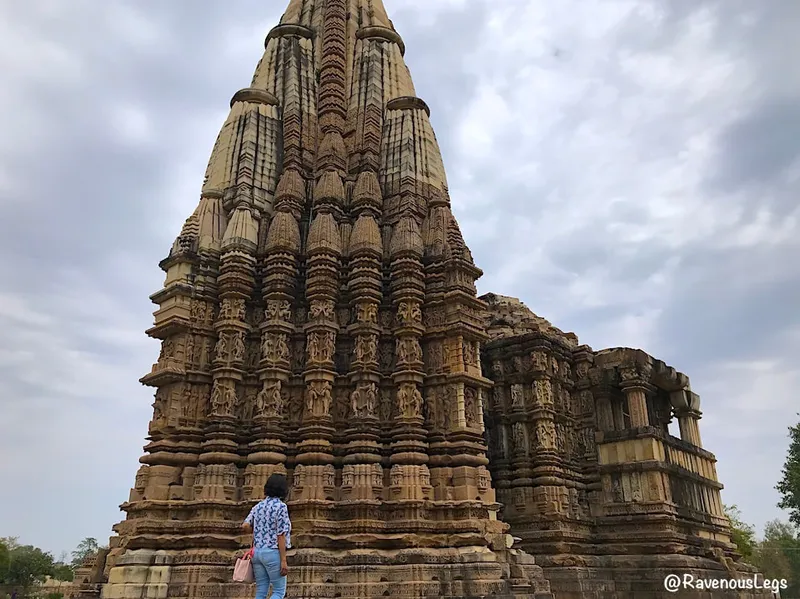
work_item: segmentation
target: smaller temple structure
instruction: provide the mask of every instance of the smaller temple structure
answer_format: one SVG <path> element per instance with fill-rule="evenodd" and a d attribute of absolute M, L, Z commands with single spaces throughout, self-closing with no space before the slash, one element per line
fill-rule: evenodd
<path fill-rule="evenodd" d="M 751 572 L 751 568 L 738 560 L 722 505 L 714 455 L 703 449 L 698 424 L 701 415 L 699 396 L 691 390 L 689 377 L 638 349 L 618 348 L 594 351 L 571 333 L 564 333 L 513 298 L 490 294 L 480 297 L 487 303 L 486 326 L 490 339 L 482 348 L 483 371 L 495 382 L 484 412 L 492 478 L 504 508 L 501 515 L 526 551 L 543 567 L 557 599 L 598 598 L 611 591 L 615 597 L 654 596 L 669 596 L 662 585 L 666 575 L 688 573 L 705 579 Z M 669 425 L 677 419 L 681 438 L 672 435 Z"/>

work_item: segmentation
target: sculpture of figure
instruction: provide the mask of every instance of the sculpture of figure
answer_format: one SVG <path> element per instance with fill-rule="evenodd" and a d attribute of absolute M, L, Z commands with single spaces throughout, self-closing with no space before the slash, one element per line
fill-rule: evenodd
<path fill-rule="evenodd" d="M 411 363 L 421 361 L 422 355 L 421 349 L 418 340 L 415 338 L 406 338 L 397 339 L 397 352 L 400 363 Z"/>
<path fill-rule="evenodd" d="M 314 332 L 309 334 L 308 353 L 309 361 L 314 362 L 327 362 L 331 360 L 333 355 L 335 343 L 335 339 L 332 333 L 328 332 Z"/>
<path fill-rule="evenodd" d="M 186 364 L 190 367 L 194 365 L 195 361 L 195 336 L 191 334 L 186 334 L 185 347 L 184 349 Z"/>
<path fill-rule="evenodd" d="M 257 405 L 259 414 L 266 416 L 279 416 L 283 409 L 283 405 L 282 384 L 280 380 L 264 381 L 263 386 L 257 397 Z"/>
<path fill-rule="evenodd" d="M 211 397 L 212 412 L 216 414 L 224 413 L 224 409 L 226 400 L 224 386 L 218 381 L 216 381 L 213 386 Z"/>
<path fill-rule="evenodd" d="M 354 467 L 351 463 L 343 467 L 342 476 L 342 487 L 352 487 L 354 483 Z"/>
<path fill-rule="evenodd" d="M 328 488 L 335 487 L 335 467 L 331 464 L 326 464 L 323 470 L 323 486 Z"/>
<path fill-rule="evenodd" d="M 380 416 L 381 420 L 386 421 L 390 420 L 392 415 L 392 401 L 391 392 L 387 389 L 383 389 L 385 390 L 381 390 L 380 405 Z"/>
<path fill-rule="evenodd" d="M 551 382 L 547 379 L 534 381 L 536 402 L 538 406 L 550 406 L 553 404 L 552 389 Z"/>
<path fill-rule="evenodd" d="M 468 387 L 466 387 L 464 391 L 464 398 L 466 426 L 470 428 L 476 426 L 478 420 L 477 415 L 478 408 L 477 401 L 477 395 L 475 389 Z"/>
<path fill-rule="evenodd" d="M 372 335 L 360 335 L 357 337 L 355 350 L 356 360 L 364 363 L 375 361 L 377 350 L 377 338 Z"/>
<path fill-rule="evenodd" d="M 232 357 L 234 361 L 238 361 L 243 359 L 246 349 L 244 341 L 244 333 L 240 333 L 235 334 L 234 340 L 234 344 L 232 353 Z"/>
<path fill-rule="evenodd" d="M 226 360 L 228 356 L 227 343 L 227 337 L 223 332 L 220 336 L 215 346 L 214 352 L 216 360 Z"/>
<path fill-rule="evenodd" d="M 579 380 L 584 379 L 588 376 L 589 366 L 588 362 L 583 361 L 578 363 L 576 370 L 576 375 Z"/>
<path fill-rule="evenodd" d="M 360 383 L 351 395 L 351 408 L 353 416 L 360 419 L 371 417 L 374 415 L 377 401 L 377 389 L 375 383 Z"/>
<path fill-rule="evenodd" d="M 518 384 L 513 384 L 515 385 L 511 385 L 511 398 L 512 408 L 522 407 L 524 402 L 524 398 L 522 388 L 522 386 Z"/>
<path fill-rule="evenodd" d="M 331 302 L 322 300 L 315 300 L 311 302 L 309 314 L 312 321 L 321 320 L 325 319 L 329 320 L 333 319 L 333 306 Z"/>
<path fill-rule="evenodd" d="M 401 414 L 406 418 L 415 418 L 420 415 L 423 401 L 422 395 L 413 383 L 403 383 L 398 392 L 398 402 Z"/>
<path fill-rule="evenodd" d="M 402 469 L 399 465 L 395 464 L 392 468 L 390 473 L 392 486 L 397 487 L 402 486 L 404 477 Z"/>
<path fill-rule="evenodd" d="M 221 304 L 219 317 L 221 320 L 225 320 L 231 318 L 231 304 L 229 299 L 223 299 Z"/>
<path fill-rule="evenodd" d="M 378 306 L 373 303 L 362 303 L 357 305 L 357 315 L 360 322 L 373 324 L 377 323 Z"/>
<path fill-rule="evenodd" d="M 307 402 L 306 407 L 307 411 L 310 416 L 324 416 L 329 414 L 331 401 L 331 384 L 327 381 L 313 381 L 307 391 Z"/>
<path fill-rule="evenodd" d="M 398 320 L 404 324 L 411 324 L 420 322 L 422 319 L 422 313 L 419 304 L 415 302 L 401 302 L 398 308 Z"/>
<path fill-rule="evenodd" d="M 525 445 L 525 436 L 524 425 L 519 422 L 513 424 L 512 435 L 513 443 L 516 451 L 524 452 L 526 448 Z"/>

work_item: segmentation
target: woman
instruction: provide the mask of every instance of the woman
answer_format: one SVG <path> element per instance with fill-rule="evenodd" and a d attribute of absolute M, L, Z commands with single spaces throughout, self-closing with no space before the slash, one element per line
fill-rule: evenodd
<path fill-rule="evenodd" d="M 283 599 L 286 591 L 288 569 L 286 555 L 287 548 L 291 548 L 291 525 L 287 507 L 284 501 L 288 493 L 288 486 L 286 476 L 277 473 L 270 476 L 264 488 L 266 498 L 254 506 L 242 525 L 244 530 L 253 534 L 252 568 L 256 584 L 256 599 L 266 599 L 269 586 L 272 585 L 272 593 L 269 599 Z"/>

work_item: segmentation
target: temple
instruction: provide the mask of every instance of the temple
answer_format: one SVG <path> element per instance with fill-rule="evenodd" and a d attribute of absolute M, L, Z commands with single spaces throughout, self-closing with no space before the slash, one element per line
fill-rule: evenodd
<path fill-rule="evenodd" d="M 293 487 L 288 501 L 293 527 L 288 597 L 567 599 L 669 597 L 662 580 L 670 572 L 717 579 L 754 575 L 736 556 L 720 499 L 714 456 L 700 446 L 699 401 L 684 375 L 639 350 L 594 351 L 535 315 L 517 300 L 492 294 L 478 297 L 475 282 L 481 276 L 453 215 L 442 160 L 425 102 L 417 96 L 404 57 L 405 47 L 379 0 L 292 0 L 279 25 L 271 30 L 251 84 L 233 94 L 228 117 L 214 145 L 198 203 L 160 267 L 167 273 L 164 288 L 151 297 L 158 306 L 149 336 L 161 340 L 161 355 L 141 383 L 155 388 L 154 410 L 142 463 L 109 549 L 79 569 L 74 594 L 105 599 L 250 597 L 253 587 L 231 582 L 234 559 L 248 544 L 239 527 L 272 472 L 286 473 Z M 768 597 L 757 592 L 731 591 L 714 597 Z M 680 439 L 670 434 L 670 420 L 679 422 Z"/>

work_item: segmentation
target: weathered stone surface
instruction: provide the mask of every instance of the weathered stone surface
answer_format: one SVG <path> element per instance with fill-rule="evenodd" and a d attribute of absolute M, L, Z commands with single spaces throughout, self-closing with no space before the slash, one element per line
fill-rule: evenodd
<path fill-rule="evenodd" d="M 212 152 L 198 205 L 160 266 L 167 272 L 164 288 L 151 297 L 158 307 L 149 335 L 163 341 L 158 361 L 140 381 L 156 389 L 147 447 L 109 550 L 79 570 L 73 594 L 106 599 L 248 597 L 253 588 L 231 582 L 234 560 L 246 541 L 239 526 L 273 471 L 287 474 L 293 484 L 288 502 L 293 525 L 288 597 L 553 599 L 580 598 L 659 596 L 658 581 L 674 570 L 719 576 L 748 571 L 736 561 L 721 508 L 713 455 L 700 448 L 699 403 L 685 376 L 638 350 L 593 351 L 531 312 L 518 300 L 492 294 L 477 298 L 475 282 L 480 276 L 451 209 L 446 179 L 427 104 L 417 96 L 403 58 L 405 48 L 379 0 L 292 0 L 279 26 L 271 31 L 252 82 L 233 95 L 229 114 Z M 679 418 L 682 440 L 669 436 L 666 422 Z"/>

